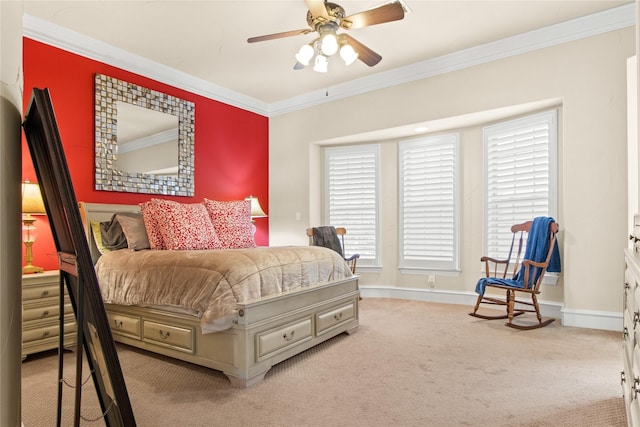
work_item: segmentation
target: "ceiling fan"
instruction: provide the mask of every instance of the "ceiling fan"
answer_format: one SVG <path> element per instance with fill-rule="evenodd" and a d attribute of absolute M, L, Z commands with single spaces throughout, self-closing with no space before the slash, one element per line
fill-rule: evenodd
<path fill-rule="evenodd" d="M 327 72 L 328 57 L 338 53 L 348 66 L 358 58 L 367 65 L 371 67 L 379 63 L 382 57 L 378 54 L 346 33 L 338 33 L 338 29 L 349 30 L 404 19 L 404 9 L 400 1 L 394 1 L 371 9 L 347 16 L 344 9 L 340 5 L 322 0 L 304 0 L 308 9 L 307 18 L 308 28 L 248 38 L 247 42 L 251 43 L 317 32 L 319 36 L 310 43 L 304 45 L 296 55 L 297 62 L 293 69 L 301 69 L 307 66 L 315 54 L 315 60 L 314 71 Z"/>

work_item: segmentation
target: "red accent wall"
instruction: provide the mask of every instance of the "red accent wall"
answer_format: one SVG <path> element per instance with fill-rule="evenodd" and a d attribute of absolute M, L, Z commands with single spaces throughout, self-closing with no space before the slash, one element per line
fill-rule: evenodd
<path fill-rule="evenodd" d="M 205 198 L 220 200 L 238 200 L 250 195 L 258 197 L 263 208 L 268 212 L 268 118 L 117 68 L 24 37 L 23 42 L 24 91 L 24 111 L 26 111 L 33 87 L 49 89 L 77 201 L 109 203 L 136 204 L 155 196 L 189 203 L 198 202 Z M 94 190 L 94 76 L 96 72 L 178 97 L 195 103 L 195 197 L 175 197 Z M 56 250 L 46 216 L 40 216 L 36 222 L 37 238 L 33 246 L 34 264 L 49 269 L 58 269 Z M 22 150 L 23 180 L 37 181 L 26 142 L 23 137 Z M 256 244 L 268 245 L 268 218 L 258 218 L 256 222 Z"/>

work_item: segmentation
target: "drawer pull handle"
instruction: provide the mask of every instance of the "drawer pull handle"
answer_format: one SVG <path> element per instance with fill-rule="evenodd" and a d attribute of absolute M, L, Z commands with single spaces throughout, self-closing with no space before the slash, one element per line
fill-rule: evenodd
<path fill-rule="evenodd" d="M 640 391 L 640 378 L 636 377 L 634 377 L 634 382 L 631 388 L 631 390 L 633 393 L 632 398 L 637 398 L 637 396 Z"/>
<path fill-rule="evenodd" d="M 45 331 L 43 334 L 44 337 L 48 337 L 50 333 L 49 331 Z"/>
<path fill-rule="evenodd" d="M 625 289 L 629 289 L 630 287 L 629 283 L 627 282 L 625 282 L 624 287 Z"/>
<path fill-rule="evenodd" d="M 634 241 L 634 243 L 639 241 L 640 239 L 640 238 L 637 237 L 633 235 L 629 235 L 629 239 Z"/>
<path fill-rule="evenodd" d="M 42 315 L 42 317 L 45 317 L 49 315 L 49 311 L 47 310 L 45 310 Z"/>
<path fill-rule="evenodd" d="M 121 321 L 117 321 L 119 320 L 114 319 L 113 324 L 114 322 L 114 327 L 117 329 L 119 329 L 123 327 L 123 322 Z"/>
<path fill-rule="evenodd" d="M 286 341 L 291 341 L 294 337 L 295 331 L 291 331 L 291 333 L 290 334 L 284 333 L 283 335 L 283 339 Z"/>
<path fill-rule="evenodd" d="M 625 372 L 623 371 L 620 372 L 621 380 L 621 385 L 623 385 L 624 384 L 626 380 L 625 376 Z"/>
<path fill-rule="evenodd" d="M 623 340 L 625 341 L 627 340 L 629 335 L 628 330 L 629 329 L 625 326 L 623 329 Z"/>
<path fill-rule="evenodd" d="M 640 312 L 636 311 L 637 312 L 634 312 L 633 320 L 634 326 L 634 330 L 638 322 L 640 322 Z"/>
<path fill-rule="evenodd" d="M 46 290 L 42 292 L 42 296 L 45 297 L 49 295 L 49 291 L 47 290 Z"/>
<path fill-rule="evenodd" d="M 341 312 L 339 313 L 334 315 L 334 318 L 336 321 L 340 321 L 342 319 L 343 313 Z"/>
<path fill-rule="evenodd" d="M 168 332 L 165 333 L 161 330 L 159 330 L 159 334 L 161 338 L 161 339 L 165 339 L 165 341 L 168 337 L 169 339 L 170 333 Z"/>

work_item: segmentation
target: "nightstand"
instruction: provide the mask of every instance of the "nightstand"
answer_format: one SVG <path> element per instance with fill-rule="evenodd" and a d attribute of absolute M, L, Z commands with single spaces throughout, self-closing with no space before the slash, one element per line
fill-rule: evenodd
<path fill-rule="evenodd" d="M 23 361 L 27 355 L 51 349 L 57 348 L 59 344 L 59 318 L 60 306 L 59 297 L 60 293 L 59 270 L 40 273 L 26 274 L 22 276 L 22 297 L 23 316 L 22 339 L 22 355 Z M 64 344 L 65 348 L 75 345 L 76 339 L 76 330 L 75 315 L 69 298 L 65 291 L 64 316 Z"/>

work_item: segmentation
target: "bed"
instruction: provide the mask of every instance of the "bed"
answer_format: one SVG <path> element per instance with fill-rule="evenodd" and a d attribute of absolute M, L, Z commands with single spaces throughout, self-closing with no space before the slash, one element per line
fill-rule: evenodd
<path fill-rule="evenodd" d="M 227 287 L 218 293 L 228 300 L 231 294 L 236 300 L 220 309 L 213 303 L 207 308 L 177 307 L 172 302 L 167 305 L 149 304 L 142 298 L 138 304 L 135 298 L 127 300 L 128 290 L 117 289 L 112 293 L 102 290 L 110 327 L 115 341 L 224 372 L 235 387 L 248 387 L 262 380 L 272 366 L 342 333 L 352 334 L 357 330 L 359 323 L 359 300 L 358 277 L 349 273 L 342 276 L 336 273 L 328 280 L 312 283 L 301 287 L 291 284 L 267 293 L 257 290 L 260 286 L 269 288 L 269 271 L 284 268 L 280 265 L 262 266 L 253 269 L 261 274 L 263 285 L 250 285 L 248 291 L 237 291 L 238 287 Z M 144 250 L 140 251 L 121 250 L 129 253 L 122 255 L 102 254 L 99 250 L 90 224 L 110 220 L 115 213 L 140 212 L 140 207 L 136 205 L 86 203 L 80 202 L 80 210 L 92 257 L 96 263 L 96 272 L 101 288 L 109 275 L 121 275 L 119 266 L 104 267 L 110 259 L 142 257 L 142 264 L 152 266 L 148 256 L 175 256 L 167 251 Z M 246 258 L 247 263 L 262 262 L 266 259 L 300 258 L 303 262 L 311 257 L 324 258 L 328 253 L 307 251 L 326 250 L 312 247 L 258 248 L 248 249 L 216 249 L 209 251 L 188 251 L 188 258 L 203 256 L 202 252 L 209 252 L 208 256 L 232 256 L 230 265 L 241 265 Z M 223 273 L 224 280 L 231 281 L 231 275 L 244 276 L 246 272 L 236 273 L 232 269 Z M 174 261 L 158 260 L 158 268 L 150 267 L 147 271 L 156 271 Z M 304 267 L 301 280 L 314 274 L 313 267 Z M 124 295 L 125 303 L 116 298 L 117 293 Z M 163 292 L 151 286 L 153 292 Z M 315 266 L 310 260 L 306 265 Z"/>

